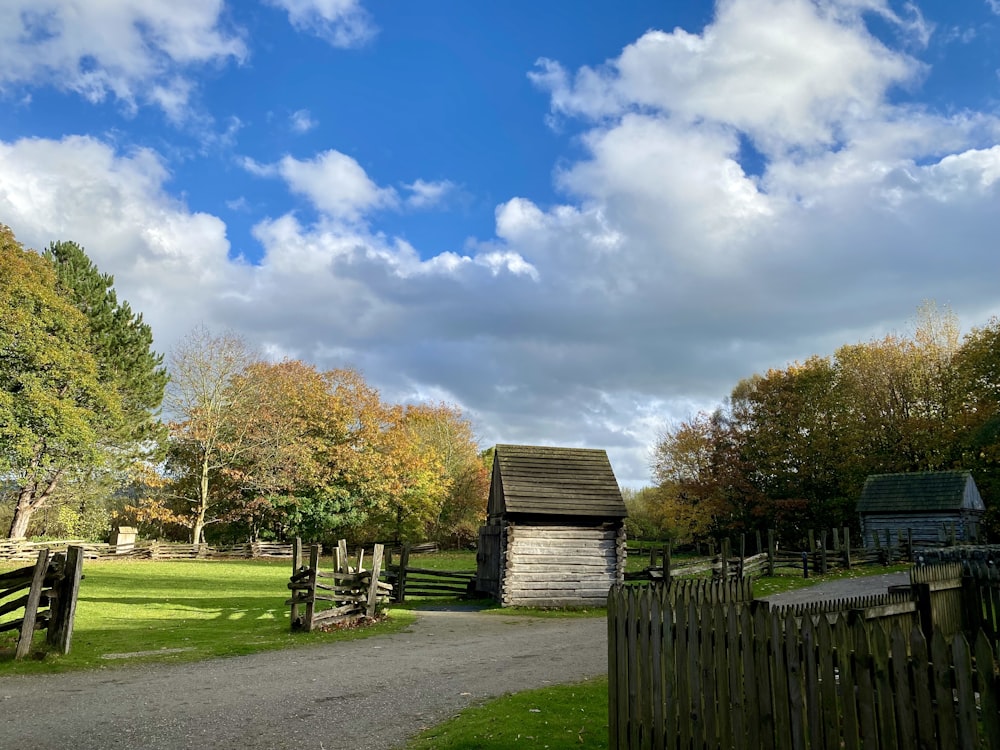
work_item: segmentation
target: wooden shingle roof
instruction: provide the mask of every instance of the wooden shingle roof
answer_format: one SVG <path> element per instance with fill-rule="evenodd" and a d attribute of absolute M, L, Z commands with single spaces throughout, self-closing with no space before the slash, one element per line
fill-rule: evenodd
<path fill-rule="evenodd" d="M 910 513 L 956 511 L 963 509 L 982 510 L 984 506 L 970 472 L 962 470 L 934 471 L 871 475 L 866 479 L 857 508 L 859 513 Z"/>
<path fill-rule="evenodd" d="M 496 445 L 494 471 L 498 471 L 506 512 L 513 513 L 550 514 L 556 515 L 625 518 L 627 512 L 607 454 L 605 450 L 512 445 Z"/>

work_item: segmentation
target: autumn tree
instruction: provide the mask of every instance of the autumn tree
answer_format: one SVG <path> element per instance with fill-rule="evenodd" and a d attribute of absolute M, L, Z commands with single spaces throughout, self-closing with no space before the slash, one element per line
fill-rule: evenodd
<path fill-rule="evenodd" d="M 71 467 L 94 465 L 103 458 L 99 440 L 106 427 L 117 424 L 121 417 L 121 402 L 100 376 L 98 361 L 90 347 L 90 333 L 86 316 L 58 288 L 56 273 L 50 261 L 22 248 L 9 228 L 0 225 L 0 471 L 14 481 L 15 507 L 8 534 L 11 539 L 25 537 L 33 513 L 46 505 Z"/>
<path fill-rule="evenodd" d="M 488 471 L 481 457 L 471 424 L 457 407 L 442 403 L 434 405 L 417 405 L 406 407 L 405 418 L 413 440 L 415 449 L 429 453 L 436 458 L 442 469 L 440 483 L 444 492 L 437 509 L 423 526 L 423 537 L 454 546 L 468 546 L 476 541 L 479 526 L 485 521 L 489 484 Z"/>
<path fill-rule="evenodd" d="M 175 348 L 170 357 L 170 381 L 165 402 L 170 416 L 170 444 L 167 467 L 173 480 L 172 492 L 184 505 L 179 514 L 191 530 L 191 541 L 203 543 L 205 525 L 222 519 L 214 511 L 225 503 L 228 488 L 222 481 L 227 470 L 236 465 L 251 448 L 252 438 L 248 437 L 246 422 L 239 416 L 251 410 L 256 400 L 252 382 L 238 379 L 257 358 L 242 338 L 230 333 L 217 335 L 202 326 L 194 330 Z"/>

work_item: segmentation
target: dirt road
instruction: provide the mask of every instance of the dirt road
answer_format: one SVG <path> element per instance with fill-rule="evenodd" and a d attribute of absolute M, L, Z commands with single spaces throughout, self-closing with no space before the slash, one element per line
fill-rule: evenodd
<path fill-rule="evenodd" d="M 408 737 L 482 699 L 545 685 L 578 681 L 607 673 L 606 627 L 604 618 L 549 619 L 476 612 L 422 612 L 408 632 L 349 642 L 180 665 L 140 665 L 58 675 L 0 677 L 0 748 L 27 750 L 60 750 L 71 747 L 170 750 L 183 748 L 332 750 L 341 747 L 383 750 L 401 745 Z"/>

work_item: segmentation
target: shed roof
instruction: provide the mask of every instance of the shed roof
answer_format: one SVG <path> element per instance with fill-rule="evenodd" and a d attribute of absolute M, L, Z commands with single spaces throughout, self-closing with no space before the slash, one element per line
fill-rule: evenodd
<path fill-rule="evenodd" d="M 867 478 L 857 506 L 859 513 L 886 512 L 911 513 L 955 511 L 963 509 L 982 510 L 984 506 L 971 474 L 965 470 L 933 471 L 872 475 Z"/>
<path fill-rule="evenodd" d="M 498 473 L 505 508 L 508 513 L 523 513 L 616 518 L 624 518 L 627 514 L 620 490 L 605 450 L 514 445 L 496 445 L 493 471 Z"/>

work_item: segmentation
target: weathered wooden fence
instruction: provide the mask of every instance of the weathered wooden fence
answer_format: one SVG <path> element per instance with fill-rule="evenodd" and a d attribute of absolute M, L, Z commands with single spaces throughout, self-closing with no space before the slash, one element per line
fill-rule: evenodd
<path fill-rule="evenodd" d="M 940 748 L 1000 748 L 1000 682 L 996 647 L 981 630 L 971 644 L 960 632 L 949 643 L 937 628 L 928 642 L 920 627 L 886 629 L 877 621 L 840 613 L 833 619 L 769 611 L 758 603 L 680 600 L 665 586 L 614 587 L 608 595 L 609 737 L 611 748 L 724 748 L 728 750 L 848 748 Z"/>
<path fill-rule="evenodd" d="M 399 563 L 394 565 L 391 560 L 386 564 L 385 575 L 386 581 L 393 586 L 392 601 L 399 603 L 405 602 L 407 596 L 450 598 L 459 598 L 476 595 L 475 584 L 477 573 L 473 571 L 449 571 L 428 569 L 410 566 L 409 561 L 411 549 L 409 545 L 404 545 L 401 551 Z"/>
<path fill-rule="evenodd" d="M 88 542 L 77 540 L 65 540 L 48 542 L 0 542 L 0 562 L 26 562 L 35 560 L 40 550 L 45 549 L 51 553 L 64 552 L 71 546 L 80 547 L 85 559 L 142 559 L 165 560 L 200 559 L 290 559 L 293 553 L 292 544 L 265 542 L 256 542 L 224 546 L 153 541 L 143 541 L 120 545 Z"/>
<path fill-rule="evenodd" d="M 35 630 L 47 629 L 46 643 L 65 654 L 70 650 L 79 584 L 82 577 L 83 554 L 79 547 L 71 546 L 65 553 L 51 554 L 46 548 L 38 552 L 35 565 L 0 574 L 0 617 L 15 614 L 16 618 L 0 622 L 0 631 L 19 630 L 19 636 L 15 651 L 15 659 L 21 659 L 29 653 Z"/>
<path fill-rule="evenodd" d="M 350 566 L 345 539 L 341 540 L 334 552 L 333 571 L 320 570 L 321 545 L 310 545 L 307 565 L 303 563 L 301 540 L 296 539 L 294 545 L 292 574 L 288 587 L 293 592 L 286 604 L 291 606 L 290 617 L 292 630 L 303 630 L 308 632 L 321 625 L 374 617 L 378 608 L 389 596 L 393 586 L 379 580 L 384 550 L 381 544 L 374 545 L 369 569 L 364 569 L 364 550 L 359 550 L 355 566 Z"/>

